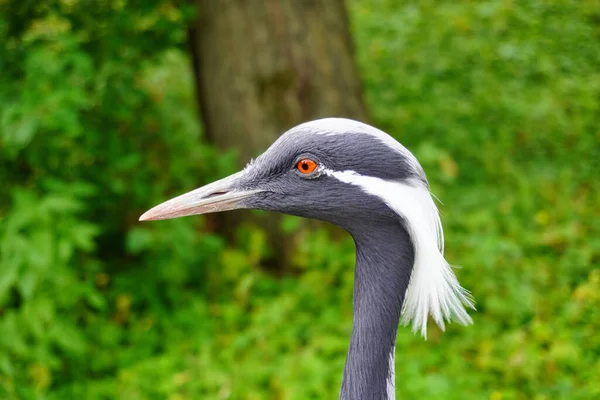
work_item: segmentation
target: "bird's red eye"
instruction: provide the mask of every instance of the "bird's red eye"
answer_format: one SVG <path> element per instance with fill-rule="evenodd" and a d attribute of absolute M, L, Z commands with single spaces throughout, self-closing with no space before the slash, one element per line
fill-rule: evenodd
<path fill-rule="evenodd" d="M 298 162 L 296 166 L 299 171 L 304 174 L 309 174 L 313 172 L 316 168 L 318 164 L 314 161 L 310 159 L 303 159 L 299 161 Z"/>

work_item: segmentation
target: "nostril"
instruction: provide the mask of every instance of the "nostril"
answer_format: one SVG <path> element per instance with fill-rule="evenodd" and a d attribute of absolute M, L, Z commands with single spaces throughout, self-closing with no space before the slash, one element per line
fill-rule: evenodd
<path fill-rule="evenodd" d="M 216 191 L 218 192 L 214 192 L 204 197 L 207 198 L 211 198 L 217 196 L 223 195 L 229 193 L 226 191 Z"/>

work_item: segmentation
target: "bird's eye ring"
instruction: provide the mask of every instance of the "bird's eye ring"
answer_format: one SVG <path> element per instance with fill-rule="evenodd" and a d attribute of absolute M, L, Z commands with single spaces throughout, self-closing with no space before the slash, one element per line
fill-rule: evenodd
<path fill-rule="evenodd" d="M 297 162 L 296 167 L 300 173 L 307 175 L 313 172 L 317 167 L 317 163 L 311 159 L 305 158 L 306 159 L 302 159 Z"/>

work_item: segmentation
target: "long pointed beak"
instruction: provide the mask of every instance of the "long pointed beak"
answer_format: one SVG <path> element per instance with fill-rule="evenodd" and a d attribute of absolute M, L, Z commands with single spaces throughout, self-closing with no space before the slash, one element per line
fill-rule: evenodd
<path fill-rule="evenodd" d="M 245 199 L 261 191 L 262 190 L 240 190 L 235 188 L 236 184 L 245 172 L 241 171 L 222 179 L 169 200 L 151 209 L 143 214 L 138 220 L 143 221 L 169 219 L 192 215 L 211 213 L 225 211 L 242 208 L 246 208 L 240 202 Z"/>

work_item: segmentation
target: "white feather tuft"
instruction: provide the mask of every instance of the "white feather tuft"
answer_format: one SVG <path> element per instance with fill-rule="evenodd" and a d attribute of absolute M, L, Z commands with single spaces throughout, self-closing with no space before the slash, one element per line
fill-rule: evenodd
<path fill-rule="evenodd" d="M 394 211 L 405 220 L 415 251 L 415 260 L 408 288 L 406 292 L 402 310 L 402 322 L 405 326 L 411 323 L 413 332 L 420 331 L 423 337 L 427 338 L 427 322 L 429 314 L 443 331 L 445 327 L 445 321 L 449 322 L 453 318 L 463 325 L 471 324 L 472 320 L 466 311 L 464 306 L 474 308 L 472 298 L 468 291 L 461 287 L 452 269 L 443 257 L 444 241 L 442 225 L 437 208 L 427 187 L 420 180 L 406 183 L 389 181 L 374 177 L 363 176 L 353 171 L 335 171 L 325 170 L 324 172 L 344 182 L 359 186 L 366 192 L 379 197 Z"/>
<path fill-rule="evenodd" d="M 389 355 L 389 364 L 388 368 L 389 368 L 388 376 L 386 380 L 386 390 L 387 400 L 391 400 L 395 399 L 395 346 L 393 346 L 391 351 Z"/>
<path fill-rule="evenodd" d="M 246 172 L 248 172 L 253 166 L 255 162 L 255 159 L 253 158 L 251 158 L 249 162 L 246 165 L 243 170 Z"/>

